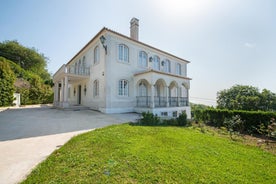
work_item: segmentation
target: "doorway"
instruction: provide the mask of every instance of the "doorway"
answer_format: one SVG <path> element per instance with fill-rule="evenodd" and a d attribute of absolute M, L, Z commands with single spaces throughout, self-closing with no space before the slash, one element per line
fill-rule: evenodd
<path fill-rule="evenodd" d="M 81 103 L 81 85 L 79 85 L 78 88 L 78 105 L 82 104 Z"/>

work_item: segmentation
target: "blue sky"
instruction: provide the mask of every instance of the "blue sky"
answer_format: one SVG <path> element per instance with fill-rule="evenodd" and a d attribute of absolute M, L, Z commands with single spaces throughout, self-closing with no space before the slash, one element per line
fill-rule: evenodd
<path fill-rule="evenodd" d="M 25 46 L 35 48 L 49 58 L 48 69 L 51 73 L 55 73 L 60 66 L 70 60 L 101 28 L 106 27 L 129 36 L 129 22 L 132 17 L 138 18 L 140 22 L 139 40 L 143 42 L 188 60 L 192 62 L 188 66 L 188 76 L 192 78 L 191 84 L 190 97 L 191 102 L 214 105 L 217 92 L 237 84 L 257 86 L 261 91 L 264 87 L 276 93 L 276 86 L 274 82 L 276 75 L 276 0 L 132 0 L 52 0 L 0 0 L 1 11 L 0 16 L 0 41 L 11 40 L 16 40 Z"/>

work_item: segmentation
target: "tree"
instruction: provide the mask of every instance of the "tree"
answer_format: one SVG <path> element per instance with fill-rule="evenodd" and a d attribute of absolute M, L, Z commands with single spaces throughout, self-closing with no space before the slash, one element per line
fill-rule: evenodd
<path fill-rule="evenodd" d="M 242 85 L 236 85 L 228 89 L 226 89 L 218 92 L 217 96 L 217 100 L 218 108 L 223 108 L 233 110 L 258 110 L 261 98 L 258 88 L 250 86 Z"/>
<path fill-rule="evenodd" d="M 14 97 L 13 96 L 15 89 L 13 84 L 14 84 L 15 79 L 15 75 L 11 69 L 8 63 L 2 58 L 0 61 L 0 106 L 8 106 L 12 105 Z"/>
<path fill-rule="evenodd" d="M 261 92 L 261 97 L 260 106 L 261 110 L 267 111 L 271 111 L 276 110 L 276 94 L 266 89 L 263 89 L 262 94 Z"/>
<path fill-rule="evenodd" d="M 47 58 L 43 55 L 45 54 L 38 53 L 38 51 L 34 48 L 28 48 L 23 46 L 19 43 L 16 41 L 5 41 L 1 43 L 0 44 L 0 56 L 4 57 L 14 62 L 24 69 L 28 71 L 30 71 L 38 75 L 45 81 L 51 80 L 50 79 L 50 75 L 46 69 L 47 65 Z"/>

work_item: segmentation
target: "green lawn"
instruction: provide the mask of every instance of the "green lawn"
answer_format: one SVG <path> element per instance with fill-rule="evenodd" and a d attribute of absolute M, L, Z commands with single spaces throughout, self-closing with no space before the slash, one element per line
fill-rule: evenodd
<path fill-rule="evenodd" d="M 232 141 L 228 139 L 206 133 L 202 133 L 196 129 L 190 128 L 133 126 L 126 124 L 107 127 L 90 132 L 76 137 L 70 140 L 67 144 L 56 151 L 45 161 L 37 167 L 23 183 L 255 183 L 276 183 L 276 155 L 264 151 L 258 148 L 250 146 L 246 146 L 241 143 Z"/>

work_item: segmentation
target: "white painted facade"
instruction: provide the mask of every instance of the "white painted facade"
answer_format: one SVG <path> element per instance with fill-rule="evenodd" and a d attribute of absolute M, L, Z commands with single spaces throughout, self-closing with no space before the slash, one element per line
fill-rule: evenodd
<path fill-rule="evenodd" d="M 108 29 L 104 28 L 86 45 L 66 64 L 65 64 L 55 73 L 53 78 L 55 85 L 54 105 L 58 107 L 65 108 L 76 105 L 86 106 L 92 109 L 107 113 L 141 112 L 145 111 L 149 111 L 160 116 L 177 116 L 185 110 L 190 119 L 189 94 L 190 80 L 187 76 L 187 64 L 190 62 L 163 51 L 138 41 L 138 19 L 132 19 L 131 24 L 131 38 Z M 170 67 L 167 67 L 166 62 L 170 62 Z"/>

